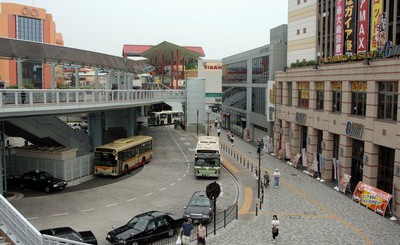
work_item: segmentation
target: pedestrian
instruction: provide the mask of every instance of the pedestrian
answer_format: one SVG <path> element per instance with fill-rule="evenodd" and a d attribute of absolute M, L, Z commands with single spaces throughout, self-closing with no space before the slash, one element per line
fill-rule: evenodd
<path fill-rule="evenodd" d="M 259 178 L 258 170 L 256 169 L 253 177 L 254 177 L 255 184 L 256 188 L 258 188 L 258 184 Z"/>
<path fill-rule="evenodd" d="M 181 238 L 182 244 L 183 245 L 189 245 L 191 233 L 192 229 L 193 229 L 192 220 L 191 218 L 188 218 L 182 225 L 180 232 L 181 236 L 182 234 L 182 240 Z"/>
<path fill-rule="evenodd" d="M 21 91 L 21 103 L 24 104 L 26 99 L 26 93 L 23 89 L 23 91 Z"/>
<path fill-rule="evenodd" d="M 228 129 L 227 134 L 228 141 L 230 141 L 231 135 L 231 133 Z"/>
<path fill-rule="evenodd" d="M 205 239 L 206 237 L 206 230 L 205 221 L 201 221 L 199 225 L 198 224 L 197 235 L 197 245 L 205 245 L 206 243 Z"/>
<path fill-rule="evenodd" d="M 221 133 L 220 131 L 220 128 L 218 126 L 217 130 L 217 134 L 219 138 Z"/>
<path fill-rule="evenodd" d="M 214 124 L 215 127 L 217 127 L 218 123 L 218 119 L 215 119 Z"/>
<path fill-rule="evenodd" d="M 276 169 L 274 173 L 274 188 L 278 188 L 279 184 L 280 173 L 278 169 Z"/>
<path fill-rule="evenodd" d="M 277 236 L 278 238 L 279 232 L 279 221 L 277 215 L 273 215 L 272 224 L 272 233 L 273 241 L 274 243 Z"/>
<path fill-rule="evenodd" d="M 230 138 L 232 148 L 234 145 L 234 135 L 232 134 Z"/>
<path fill-rule="evenodd" d="M 269 174 L 268 171 L 265 171 L 264 176 L 264 184 L 265 188 L 268 188 L 270 180 Z"/>

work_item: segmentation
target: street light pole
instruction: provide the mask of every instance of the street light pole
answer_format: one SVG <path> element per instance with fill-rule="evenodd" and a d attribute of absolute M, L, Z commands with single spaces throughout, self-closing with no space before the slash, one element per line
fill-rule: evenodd
<path fill-rule="evenodd" d="M 211 113 L 207 112 L 207 136 L 209 136 L 209 129 L 210 131 L 209 122 L 209 114 Z"/>
<path fill-rule="evenodd" d="M 197 121 L 196 125 L 197 131 L 197 137 L 198 135 L 198 119 L 199 115 L 199 111 L 197 108 Z"/>
<path fill-rule="evenodd" d="M 260 198 L 260 192 L 261 176 L 261 170 L 260 172 L 261 168 L 260 170 L 261 162 L 261 144 L 259 144 L 257 145 L 258 149 L 257 151 L 258 151 L 259 162 L 258 171 L 258 198 Z"/>

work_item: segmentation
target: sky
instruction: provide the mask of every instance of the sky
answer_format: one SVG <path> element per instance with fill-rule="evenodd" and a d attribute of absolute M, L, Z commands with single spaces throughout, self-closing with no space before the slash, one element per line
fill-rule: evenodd
<path fill-rule="evenodd" d="M 16 0 L 4 1 L 0 2 L 10 2 L 43 8 L 52 15 L 56 25 L 56 31 L 63 33 L 64 46 L 119 56 L 122 56 L 122 49 L 124 44 L 153 45 L 166 41 L 182 46 L 200 46 L 204 49 L 206 59 L 220 59 L 268 44 L 269 44 L 269 30 L 282 24 L 287 24 L 288 0 L 203 0 L 199 1 L 181 0 L 115 0 L 111 1 L 105 0 Z"/>

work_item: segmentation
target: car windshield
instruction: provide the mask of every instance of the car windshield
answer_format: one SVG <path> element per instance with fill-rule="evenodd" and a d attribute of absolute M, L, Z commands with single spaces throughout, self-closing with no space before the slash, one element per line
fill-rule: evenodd
<path fill-rule="evenodd" d="M 134 217 L 133 219 L 128 222 L 127 226 L 131 227 L 132 228 L 140 231 L 144 231 L 146 228 L 149 220 L 141 219 L 138 217 Z"/>
<path fill-rule="evenodd" d="M 189 204 L 189 206 L 202 206 L 209 207 L 210 205 L 209 199 L 208 198 L 204 198 L 197 197 L 193 198 L 192 198 Z"/>
<path fill-rule="evenodd" d="M 49 173 L 45 172 L 41 172 L 40 174 L 40 178 L 41 180 L 46 179 L 52 178 L 51 177 L 51 175 Z"/>

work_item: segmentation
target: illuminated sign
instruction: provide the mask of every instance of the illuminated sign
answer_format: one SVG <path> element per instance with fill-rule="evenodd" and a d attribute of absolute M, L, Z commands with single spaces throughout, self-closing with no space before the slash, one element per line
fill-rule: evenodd
<path fill-rule="evenodd" d="M 344 41 L 345 49 L 345 54 L 349 54 L 353 53 L 354 49 L 354 41 L 355 19 L 355 15 L 356 11 L 355 10 L 354 1 L 352 0 L 346 0 L 345 2 L 344 19 L 344 23 L 345 43 Z"/>
<path fill-rule="evenodd" d="M 374 0 L 373 2 L 372 0 L 371 17 L 371 24 L 370 43 L 370 51 L 374 51 L 378 49 L 378 42 L 377 38 L 378 34 L 381 24 L 383 8 L 383 0 Z"/>
<path fill-rule="evenodd" d="M 335 25 L 335 55 L 342 55 L 343 53 L 343 39 L 344 35 L 343 30 L 343 24 L 344 8 L 344 4 L 343 0 L 336 0 L 336 6 Z"/>
<path fill-rule="evenodd" d="M 357 46 L 357 53 L 364 52 L 368 51 L 367 50 L 367 46 L 368 42 L 367 40 L 369 35 L 369 1 L 367 0 L 359 0 L 358 7 L 358 19 Z"/>

